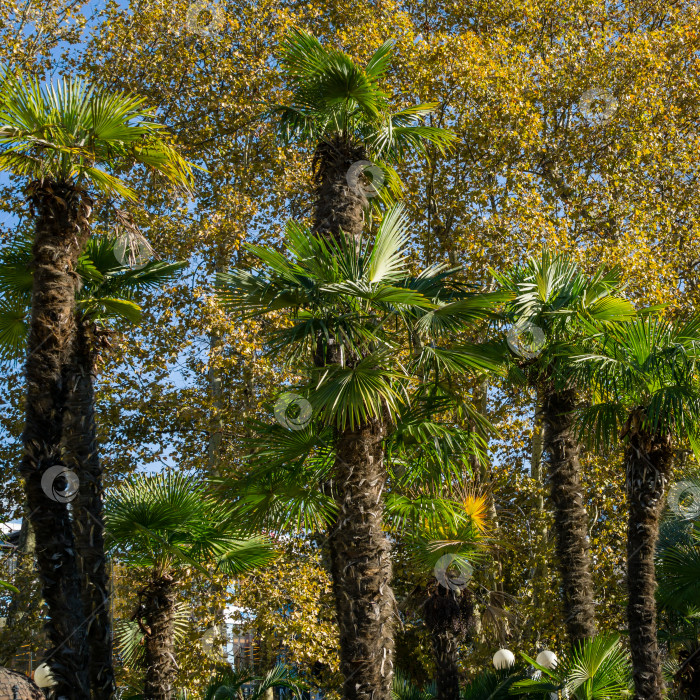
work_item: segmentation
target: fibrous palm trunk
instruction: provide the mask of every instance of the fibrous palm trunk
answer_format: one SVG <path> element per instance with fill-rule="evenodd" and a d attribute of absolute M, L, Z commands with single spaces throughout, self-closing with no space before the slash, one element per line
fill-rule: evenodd
<path fill-rule="evenodd" d="M 634 681 L 637 700 L 661 700 L 664 694 L 664 685 L 657 638 L 657 619 L 655 595 L 656 583 L 654 558 L 659 529 L 659 522 L 664 503 L 664 492 L 672 467 L 672 452 L 670 435 L 651 435 L 642 430 L 635 430 L 630 432 L 625 461 L 628 505 L 627 552 L 627 581 L 628 597 L 627 616 Z"/>
<path fill-rule="evenodd" d="M 176 598 L 175 582 L 171 574 L 165 573 L 154 578 L 147 587 L 140 592 L 141 604 L 138 614 L 145 622 L 144 628 L 145 636 L 145 655 L 146 675 L 144 689 L 144 700 L 170 700 L 173 696 L 173 686 L 177 671 L 174 653 Z"/>
<path fill-rule="evenodd" d="M 338 242 L 343 233 L 348 240 L 359 244 L 362 240 L 364 220 L 364 212 L 368 204 L 362 184 L 351 169 L 353 165 L 366 159 L 366 152 L 363 145 L 351 142 L 341 137 L 322 142 L 315 150 L 313 165 L 316 185 L 313 218 L 313 231 Z"/>
<path fill-rule="evenodd" d="M 576 390 L 569 388 L 564 390 L 545 392 L 543 396 L 542 417 L 545 432 L 544 443 L 556 537 L 556 551 L 563 590 L 563 600 L 567 633 L 572 646 L 595 635 L 596 627 L 589 545 L 587 516 L 580 481 L 579 443 L 576 438 L 574 426 L 574 412 L 577 403 Z"/>
<path fill-rule="evenodd" d="M 338 505 L 337 517 L 329 536 L 330 562 L 340 639 L 341 672 L 344 676 L 344 699 L 349 700 L 390 700 L 393 675 L 393 619 L 395 602 L 391 588 L 390 546 L 382 525 L 384 505 L 383 497 L 386 475 L 383 459 L 384 419 L 377 419 L 351 429 L 339 430 L 336 439 L 336 460 L 331 490 Z M 362 240 L 366 199 L 364 192 L 348 174 L 352 165 L 366 158 L 364 147 L 339 137 L 320 143 L 314 155 L 314 173 L 316 184 L 313 230 L 332 241 L 357 247 Z M 321 367 L 341 362 L 340 345 L 332 337 L 326 345 L 320 340 L 314 364 Z"/>
<path fill-rule="evenodd" d="M 27 387 L 26 410 L 21 471 L 24 482 L 30 521 L 36 537 L 36 553 L 43 598 L 48 608 L 47 636 L 50 646 L 47 658 L 57 683 L 54 689 L 55 696 L 81 700 L 89 697 L 88 658 L 85 622 L 73 536 L 62 469 L 63 415 L 66 400 L 65 365 L 73 343 L 77 260 L 88 231 L 89 204 L 83 194 L 73 188 L 45 182 L 32 186 L 30 200 L 37 214 L 33 259 L 32 310 L 28 336 L 28 353 L 25 368 Z"/>
<path fill-rule="evenodd" d="M 423 616 L 430 633 L 436 667 L 436 680 L 437 700 L 459 700 L 460 695 L 459 650 L 460 644 L 474 627 L 474 608 L 470 592 L 466 590 L 451 590 L 438 585 L 431 593 L 424 606 Z"/>
<path fill-rule="evenodd" d="M 67 465 L 79 476 L 80 488 L 73 504 L 73 528 L 82 586 L 83 605 L 87 621 L 87 632 L 90 656 L 90 686 L 93 700 L 110 700 L 114 691 L 114 675 L 112 663 L 112 640 L 108 584 L 104 540 L 102 468 L 98 449 L 95 416 L 94 380 L 97 353 L 95 330 L 86 320 L 78 317 L 73 352 L 66 369 L 67 395 L 67 409 L 64 421 L 66 459 Z"/>
<path fill-rule="evenodd" d="M 329 538 L 333 587 L 339 627 L 341 671 L 344 676 L 344 697 L 350 700 L 390 699 L 393 673 L 393 620 L 395 603 L 390 585 L 391 575 L 390 545 L 382 527 L 383 509 L 383 492 L 386 480 L 383 458 L 384 427 L 381 421 L 372 421 L 354 430 L 345 430 L 338 436 L 334 481 L 338 511 L 335 526 Z"/>

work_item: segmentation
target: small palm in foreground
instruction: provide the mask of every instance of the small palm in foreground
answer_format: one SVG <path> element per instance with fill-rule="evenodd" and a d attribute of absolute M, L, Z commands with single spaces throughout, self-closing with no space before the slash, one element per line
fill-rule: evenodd
<path fill-rule="evenodd" d="M 273 106 L 269 113 L 277 122 L 284 141 L 309 142 L 315 148 L 313 163 L 316 192 L 313 219 L 313 231 L 335 239 L 344 234 L 359 244 L 364 226 L 364 210 L 368 203 L 367 196 L 397 194 L 400 187 L 398 176 L 391 166 L 401 161 L 409 151 L 424 153 L 431 144 L 441 152 L 454 141 L 454 136 L 446 130 L 425 125 L 422 121 L 435 110 L 436 104 L 418 104 L 393 112 L 389 97 L 380 86 L 389 66 L 394 42 L 388 41 L 381 46 L 362 70 L 349 56 L 337 49 L 324 47 L 316 38 L 297 29 L 284 41 L 281 64 L 292 93 L 291 104 Z M 374 160 L 372 185 L 362 184 L 363 163 L 369 167 L 368 158 Z M 377 179 L 385 179 L 389 188 L 383 189 Z"/>
<path fill-rule="evenodd" d="M 626 487 L 628 506 L 627 549 L 627 618 L 636 691 L 638 696 L 647 700 L 661 700 L 665 691 L 657 636 L 656 585 L 654 558 L 666 488 L 673 467 L 674 451 L 687 441 L 698 454 L 700 423 L 700 386 L 698 382 L 698 361 L 700 357 L 700 319 L 694 319 L 684 324 L 673 324 L 653 317 L 602 329 L 591 328 L 591 354 L 577 357 L 577 367 L 592 393 L 593 401 L 581 413 L 581 429 L 600 450 L 617 445 L 621 438 L 625 444 Z"/>
<path fill-rule="evenodd" d="M 541 678 L 521 680 L 514 683 L 510 691 L 511 695 L 524 695 L 545 696 L 549 693 L 564 692 L 564 696 L 578 700 L 610 700 L 632 696 L 631 669 L 628 654 L 623 648 L 617 635 L 609 635 L 585 640 L 572 651 L 564 654 L 552 669 L 545 668 L 524 654 L 524 659 L 540 672 Z"/>
<path fill-rule="evenodd" d="M 106 524 L 108 541 L 112 549 L 119 550 L 122 559 L 127 565 L 146 568 L 150 571 L 149 584 L 138 592 L 139 603 L 133 617 L 144 633 L 146 674 L 144 696 L 149 700 L 171 700 L 177 667 L 174 654 L 174 633 L 179 579 L 184 569 L 190 567 L 205 571 L 202 565 L 214 565 L 225 573 L 240 574 L 266 564 L 274 555 L 271 545 L 263 538 L 245 536 L 229 508 L 211 495 L 200 481 L 189 476 L 165 474 L 154 477 L 139 475 L 106 495 Z"/>
<path fill-rule="evenodd" d="M 202 700 L 261 700 L 268 696 L 267 691 L 277 688 L 284 688 L 292 691 L 292 695 L 296 698 L 300 698 L 301 694 L 294 674 L 283 665 L 279 664 L 274 667 L 263 677 L 256 676 L 246 671 L 238 671 L 230 669 L 219 672 L 209 683 Z"/>
<path fill-rule="evenodd" d="M 100 658 L 92 665 L 87 637 L 87 623 L 81 604 L 81 587 L 67 503 L 50 498 L 42 487 L 42 479 L 50 468 L 61 467 L 64 433 L 65 393 L 62 388 L 66 360 L 70 355 L 75 335 L 77 261 L 90 235 L 90 221 L 96 194 L 111 199 L 135 200 L 135 192 L 114 173 L 125 172 L 137 166 L 174 184 L 189 186 L 193 177 L 189 166 L 167 142 L 166 132 L 140 98 L 90 87 L 82 81 L 64 80 L 49 87 L 5 73 L 0 88 L 0 168 L 24 179 L 34 221 L 32 298 L 25 371 L 27 389 L 21 470 L 32 527 L 37 541 L 37 562 L 48 612 L 47 649 L 57 695 L 83 700 L 112 698 L 111 658 Z"/>

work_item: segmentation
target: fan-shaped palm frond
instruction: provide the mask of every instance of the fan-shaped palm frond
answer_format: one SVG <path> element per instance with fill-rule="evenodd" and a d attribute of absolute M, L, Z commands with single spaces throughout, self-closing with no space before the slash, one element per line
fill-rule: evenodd
<path fill-rule="evenodd" d="M 484 671 L 480 673 L 473 679 L 466 684 L 460 694 L 461 700 L 504 700 L 510 697 L 510 691 L 513 685 L 524 677 L 523 670 L 516 667 L 510 669 L 501 671 L 495 670 Z"/>
<path fill-rule="evenodd" d="M 392 689 L 392 696 L 393 700 L 435 700 L 436 694 L 435 684 L 431 683 L 422 689 L 412 683 L 409 677 L 400 671 L 397 671 L 394 675 Z"/>
<path fill-rule="evenodd" d="M 150 261 L 140 269 L 134 269 L 119 262 L 115 254 L 115 240 L 102 236 L 97 236 L 88 240 L 85 250 L 79 259 L 77 271 L 82 282 L 76 300 L 77 310 L 83 320 L 103 325 L 120 321 L 137 324 L 141 318 L 142 308 L 135 300 L 141 292 L 161 285 L 187 264 L 183 262 L 171 263 Z M 7 359 L 18 359 L 24 350 L 28 328 L 27 323 L 30 311 L 32 282 L 31 261 L 31 236 L 21 236 L 0 253 L 0 292 L 3 296 L 0 306 L 0 357 Z"/>
<path fill-rule="evenodd" d="M 227 669 L 218 672 L 208 685 L 203 696 L 204 700 L 259 700 L 266 696 L 268 690 L 275 688 L 284 688 L 290 690 L 294 697 L 300 697 L 301 693 L 295 673 L 282 664 L 276 664 L 265 676 L 259 677 L 247 671 L 238 671 L 234 669 Z"/>
<path fill-rule="evenodd" d="M 190 187 L 192 182 L 192 168 L 167 141 L 167 133 L 152 111 L 145 108 L 144 99 L 123 93 L 113 93 L 88 85 L 85 81 L 66 78 L 54 84 L 42 86 L 37 79 L 19 77 L 3 70 L 0 88 L 0 168 L 33 180 L 50 180 L 83 188 L 92 188 L 107 195 L 135 199 L 135 192 L 115 174 L 123 166 L 137 164 L 177 185 Z"/>
<path fill-rule="evenodd" d="M 510 692 L 515 695 L 541 695 L 547 693 L 556 693 L 562 689 L 569 697 L 579 700 L 607 700 L 631 696 L 631 668 L 628 655 L 620 643 L 619 635 L 608 635 L 585 640 L 572 651 L 561 655 L 553 669 L 545 668 L 523 653 L 523 658 L 541 673 L 540 680 L 528 679 L 519 681 L 514 684 Z"/>
<path fill-rule="evenodd" d="M 622 433 L 630 411 L 639 407 L 643 408 L 645 428 L 653 433 L 662 434 L 669 433 L 689 439 L 692 447 L 697 444 L 697 435 L 700 422 L 700 394 L 696 374 L 700 352 L 700 327 L 696 318 L 680 327 L 652 316 L 645 316 L 637 320 L 604 328 L 593 326 L 588 344 L 592 352 L 573 356 L 576 367 L 573 375 L 590 387 L 594 400 L 581 412 L 580 423 L 581 431 L 598 447 L 604 447 Z"/>
<path fill-rule="evenodd" d="M 107 494 L 105 523 L 111 549 L 119 550 L 124 561 L 131 565 L 152 567 L 158 570 L 165 570 L 175 564 L 199 567 L 200 563 L 213 562 L 222 570 L 231 573 L 240 573 L 265 564 L 273 557 L 273 551 L 269 543 L 262 537 L 244 537 L 242 525 L 236 521 L 230 508 L 214 497 L 198 479 L 184 475 L 161 474 L 156 476 L 138 475 Z"/>
<path fill-rule="evenodd" d="M 300 30 L 294 30 L 285 39 L 282 46 L 281 63 L 292 93 L 291 103 L 272 106 L 265 115 L 276 120 L 282 138 L 286 141 L 296 139 L 318 143 L 339 134 L 347 139 L 362 142 L 371 158 L 392 163 L 398 162 L 407 151 L 423 152 L 429 143 L 442 152 L 454 142 L 454 136 L 446 130 L 426 125 L 423 121 L 437 108 L 435 104 L 414 105 L 392 113 L 389 97 L 379 86 L 390 64 L 393 41 L 386 41 L 372 56 L 363 70 L 348 55 L 337 49 L 324 47 L 314 36 Z"/>

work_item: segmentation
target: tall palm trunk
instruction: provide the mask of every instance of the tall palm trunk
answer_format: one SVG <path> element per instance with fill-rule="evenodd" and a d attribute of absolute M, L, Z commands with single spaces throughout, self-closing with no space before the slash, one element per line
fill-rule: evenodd
<path fill-rule="evenodd" d="M 459 647 L 475 623 L 473 601 L 469 590 L 453 591 L 439 585 L 431 593 L 424 606 L 424 619 L 430 633 L 436 667 L 436 680 L 437 700 L 459 700 L 460 695 L 459 684 Z"/>
<path fill-rule="evenodd" d="M 141 603 L 138 615 L 145 620 L 145 655 L 146 675 L 144 689 L 144 700 L 171 700 L 177 669 L 174 654 L 176 595 L 174 578 L 167 572 L 154 578 L 147 587 L 140 591 Z"/>
<path fill-rule="evenodd" d="M 353 164 L 366 159 L 366 151 L 362 144 L 352 143 L 340 136 L 318 145 L 314 155 L 313 166 L 316 185 L 313 218 L 313 232 L 325 235 L 338 242 L 342 233 L 357 244 L 362 240 L 364 220 L 364 211 L 369 203 L 361 188 L 354 181 L 348 182 L 348 174 Z"/>
<path fill-rule="evenodd" d="M 656 584 L 654 557 L 659 530 L 659 522 L 664 503 L 664 492 L 672 467 L 672 455 L 671 438 L 667 435 L 654 435 L 641 430 L 634 430 L 630 432 L 625 462 L 626 470 L 626 486 L 629 510 L 627 536 L 627 582 L 628 596 L 627 617 L 636 696 L 638 700 L 661 700 L 664 693 L 664 686 L 657 637 L 655 590 Z"/>
<path fill-rule="evenodd" d="M 67 465 L 77 473 L 81 486 L 73 505 L 73 526 L 78 564 L 82 582 L 83 605 L 87 621 L 87 630 L 90 658 L 89 670 L 92 700 L 110 700 L 114 691 L 114 675 L 112 663 L 112 640 L 108 585 L 104 540 L 102 467 L 99 455 L 96 433 L 94 383 L 97 354 L 95 331 L 88 322 L 78 316 L 73 351 L 66 370 L 67 392 L 67 410 L 64 423 Z"/>
<path fill-rule="evenodd" d="M 28 336 L 28 353 L 25 368 L 27 387 L 25 428 L 22 436 L 24 451 L 21 466 L 30 520 L 36 539 L 36 553 L 43 598 L 48 608 L 47 636 L 50 647 L 47 656 L 56 681 L 55 694 L 77 700 L 89 698 L 88 659 L 85 623 L 72 529 L 67 504 L 52 489 L 61 489 L 62 484 L 52 480 L 47 470 L 62 465 L 62 428 L 66 397 L 64 370 L 73 343 L 77 260 L 88 231 L 89 205 L 84 195 L 73 188 L 46 181 L 31 188 L 30 200 L 37 214 L 33 259 L 32 311 Z"/>
<path fill-rule="evenodd" d="M 387 476 L 383 460 L 383 444 L 386 428 L 383 420 L 373 420 L 363 425 L 339 431 L 336 437 L 336 459 L 332 488 L 338 507 L 337 520 L 332 526 L 329 538 L 331 570 L 340 638 L 341 671 L 344 676 L 344 700 L 390 700 L 393 675 L 393 619 L 395 602 L 391 588 L 390 546 L 382 525 L 384 505 L 382 498 Z M 348 182 L 348 172 L 353 164 L 366 158 L 364 147 L 339 136 L 318 145 L 314 157 L 314 173 L 316 184 L 313 231 L 337 242 L 343 241 L 358 246 L 362 239 L 367 200 L 361 189 Z M 330 338 L 326 352 L 318 351 L 314 363 L 319 367 L 341 363 L 340 344 Z"/>
<path fill-rule="evenodd" d="M 574 412 L 577 402 L 576 392 L 572 387 L 561 391 L 544 391 L 542 406 L 542 418 L 544 426 L 544 447 L 550 485 L 550 496 L 554 512 L 554 525 L 556 537 L 556 551 L 563 590 L 563 600 L 567 633 L 572 646 L 596 634 L 596 626 L 589 546 L 587 514 L 584 506 L 580 480 L 579 444 L 575 436 L 574 423 Z"/>
<path fill-rule="evenodd" d="M 391 696 L 394 645 L 393 634 L 394 598 L 390 587 L 391 573 L 390 545 L 382 527 L 383 495 L 386 479 L 383 456 L 384 425 L 379 421 L 372 421 L 353 430 L 345 430 L 338 437 L 336 444 L 337 453 L 334 476 L 338 509 L 336 523 L 329 539 L 331 554 L 331 571 L 339 627 L 341 672 L 344 676 L 344 697 L 348 700 L 388 700 Z"/>

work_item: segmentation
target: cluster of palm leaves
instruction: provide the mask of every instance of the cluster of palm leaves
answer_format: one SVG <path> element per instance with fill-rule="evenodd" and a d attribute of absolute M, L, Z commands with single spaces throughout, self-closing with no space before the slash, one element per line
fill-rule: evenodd
<path fill-rule="evenodd" d="M 561 655 L 551 668 L 543 666 L 523 653 L 524 663 L 517 663 L 507 669 L 483 671 L 464 685 L 460 692 L 460 700 L 504 700 L 516 696 L 542 699 L 560 697 L 582 700 L 612 700 L 632 697 L 633 689 L 630 658 L 617 635 L 603 635 L 585 641 L 576 648 Z M 397 673 L 394 683 L 393 694 L 394 700 L 434 700 L 437 694 L 433 685 L 420 689 L 401 673 Z"/>

